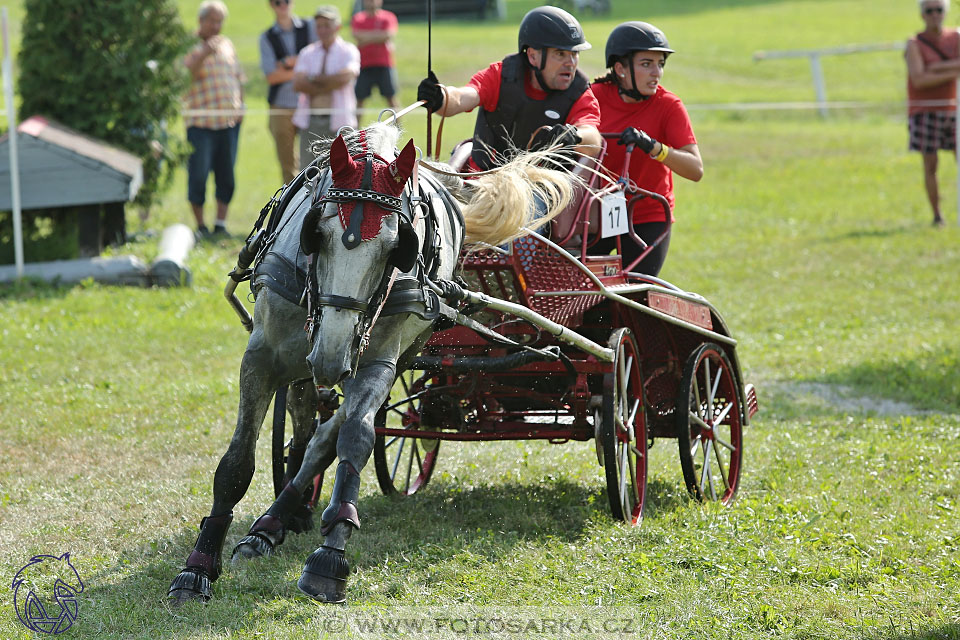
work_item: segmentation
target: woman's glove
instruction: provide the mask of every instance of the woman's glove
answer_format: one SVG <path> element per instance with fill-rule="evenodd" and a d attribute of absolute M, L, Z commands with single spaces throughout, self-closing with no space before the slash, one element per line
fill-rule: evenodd
<path fill-rule="evenodd" d="M 634 145 L 647 154 L 651 154 L 658 141 L 650 136 L 642 130 L 631 127 L 623 131 L 618 140 L 618 144 L 623 145 Z"/>

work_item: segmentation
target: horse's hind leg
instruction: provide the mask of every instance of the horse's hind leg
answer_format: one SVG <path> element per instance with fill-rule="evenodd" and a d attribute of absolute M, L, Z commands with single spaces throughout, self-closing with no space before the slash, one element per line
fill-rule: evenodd
<path fill-rule="evenodd" d="M 293 420 L 293 437 L 288 451 L 286 468 L 281 486 L 286 487 L 299 471 L 302 465 L 308 444 L 318 423 L 314 418 L 320 408 L 320 423 L 331 416 L 323 408 L 325 398 L 321 398 L 315 385 L 311 378 L 291 385 L 288 396 L 293 398 L 288 407 Z M 313 511 L 322 486 L 323 476 L 320 472 L 303 493 L 302 501 L 287 523 L 287 530 L 296 533 L 302 533 L 313 529 Z M 324 390 L 324 395 L 328 394 L 328 390 Z"/>
<path fill-rule="evenodd" d="M 177 605 L 190 600 L 209 600 L 212 595 L 211 583 L 218 578 L 221 571 L 222 546 L 233 517 L 233 509 L 246 493 L 253 476 L 255 465 L 255 447 L 258 433 L 277 383 L 273 376 L 263 373 L 270 370 L 263 362 L 263 351 L 249 345 L 241 365 L 240 388 L 240 400 L 237 425 L 228 449 L 221 459 L 214 476 L 214 499 L 211 514 L 202 520 L 200 533 L 183 570 L 172 580 L 167 596 Z"/>

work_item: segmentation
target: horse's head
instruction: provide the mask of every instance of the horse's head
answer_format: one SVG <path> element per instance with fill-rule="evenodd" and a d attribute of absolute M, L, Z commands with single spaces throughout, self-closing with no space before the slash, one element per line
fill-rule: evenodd
<path fill-rule="evenodd" d="M 312 348 L 307 359 L 317 383 L 328 386 L 338 383 L 355 370 L 360 352 L 360 342 L 379 306 L 394 266 L 405 272 L 412 268 L 419 252 L 418 240 L 400 197 L 416 163 L 416 151 L 411 140 L 394 160 L 391 160 L 396 136 L 367 136 L 367 151 L 351 157 L 341 136 L 337 136 L 330 148 L 331 187 L 305 217 L 301 233 L 301 247 L 308 256 L 313 256 L 309 277 L 311 317 L 307 327 Z"/>

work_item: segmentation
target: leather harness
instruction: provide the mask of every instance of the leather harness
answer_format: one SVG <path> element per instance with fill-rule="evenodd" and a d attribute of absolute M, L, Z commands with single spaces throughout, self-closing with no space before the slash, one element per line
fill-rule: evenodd
<path fill-rule="evenodd" d="M 261 226 L 267 216 L 264 245 L 258 251 L 251 278 L 251 292 L 255 298 L 264 286 L 292 303 L 307 308 L 311 272 L 308 257 L 301 248 L 294 261 L 274 249 L 273 245 L 280 230 L 288 224 L 302 224 L 302 219 L 294 220 L 296 210 L 285 215 L 294 196 L 308 183 L 312 183 L 314 201 L 311 208 L 322 207 L 328 202 L 369 201 L 396 213 L 409 223 L 414 206 L 423 209 L 424 234 L 415 268 L 411 272 L 398 275 L 379 315 L 388 316 L 403 313 L 414 313 L 424 320 L 435 321 L 439 316 L 439 302 L 436 295 L 425 285 L 425 278 L 434 278 L 440 266 L 440 242 L 437 205 L 441 204 L 453 229 L 459 229 L 456 242 L 462 244 L 463 215 L 456 200 L 438 181 L 427 175 L 420 175 L 418 182 L 419 192 L 418 201 L 412 201 L 409 185 L 396 203 L 385 199 L 392 197 L 368 189 L 352 190 L 337 189 L 330 186 L 329 169 L 321 172 L 313 164 L 299 174 L 282 193 L 265 207 L 257 226 Z M 351 309 L 367 314 L 377 295 L 368 302 L 334 295 L 324 295 L 316 291 L 314 308 L 307 311 L 311 313 L 321 306 Z M 311 180 L 306 176 L 312 166 Z M 355 215 L 351 219 L 359 221 L 361 216 Z M 383 281 L 377 292 L 385 287 Z M 388 267 L 386 277 L 393 270 Z"/>

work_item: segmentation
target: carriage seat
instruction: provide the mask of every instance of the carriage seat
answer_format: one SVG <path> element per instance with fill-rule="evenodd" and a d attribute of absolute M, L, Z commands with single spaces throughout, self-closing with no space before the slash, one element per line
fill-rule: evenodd
<path fill-rule="evenodd" d="M 572 173 L 582 179 L 585 185 L 576 185 L 571 203 L 565 209 L 552 220 L 551 237 L 557 242 L 568 248 L 576 249 L 581 246 L 580 227 L 575 233 L 572 228 L 587 215 L 589 222 L 588 233 L 592 235 L 600 231 L 600 202 L 588 192 L 596 187 L 600 179 L 594 171 L 600 170 L 600 159 L 585 157 L 580 157 Z"/>
<path fill-rule="evenodd" d="M 466 139 L 457 144 L 452 151 L 448 164 L 457 172 L 463 172 L 466 168 L 466 164 L 472 153 L 473 145 L 472 139 Z"/>

